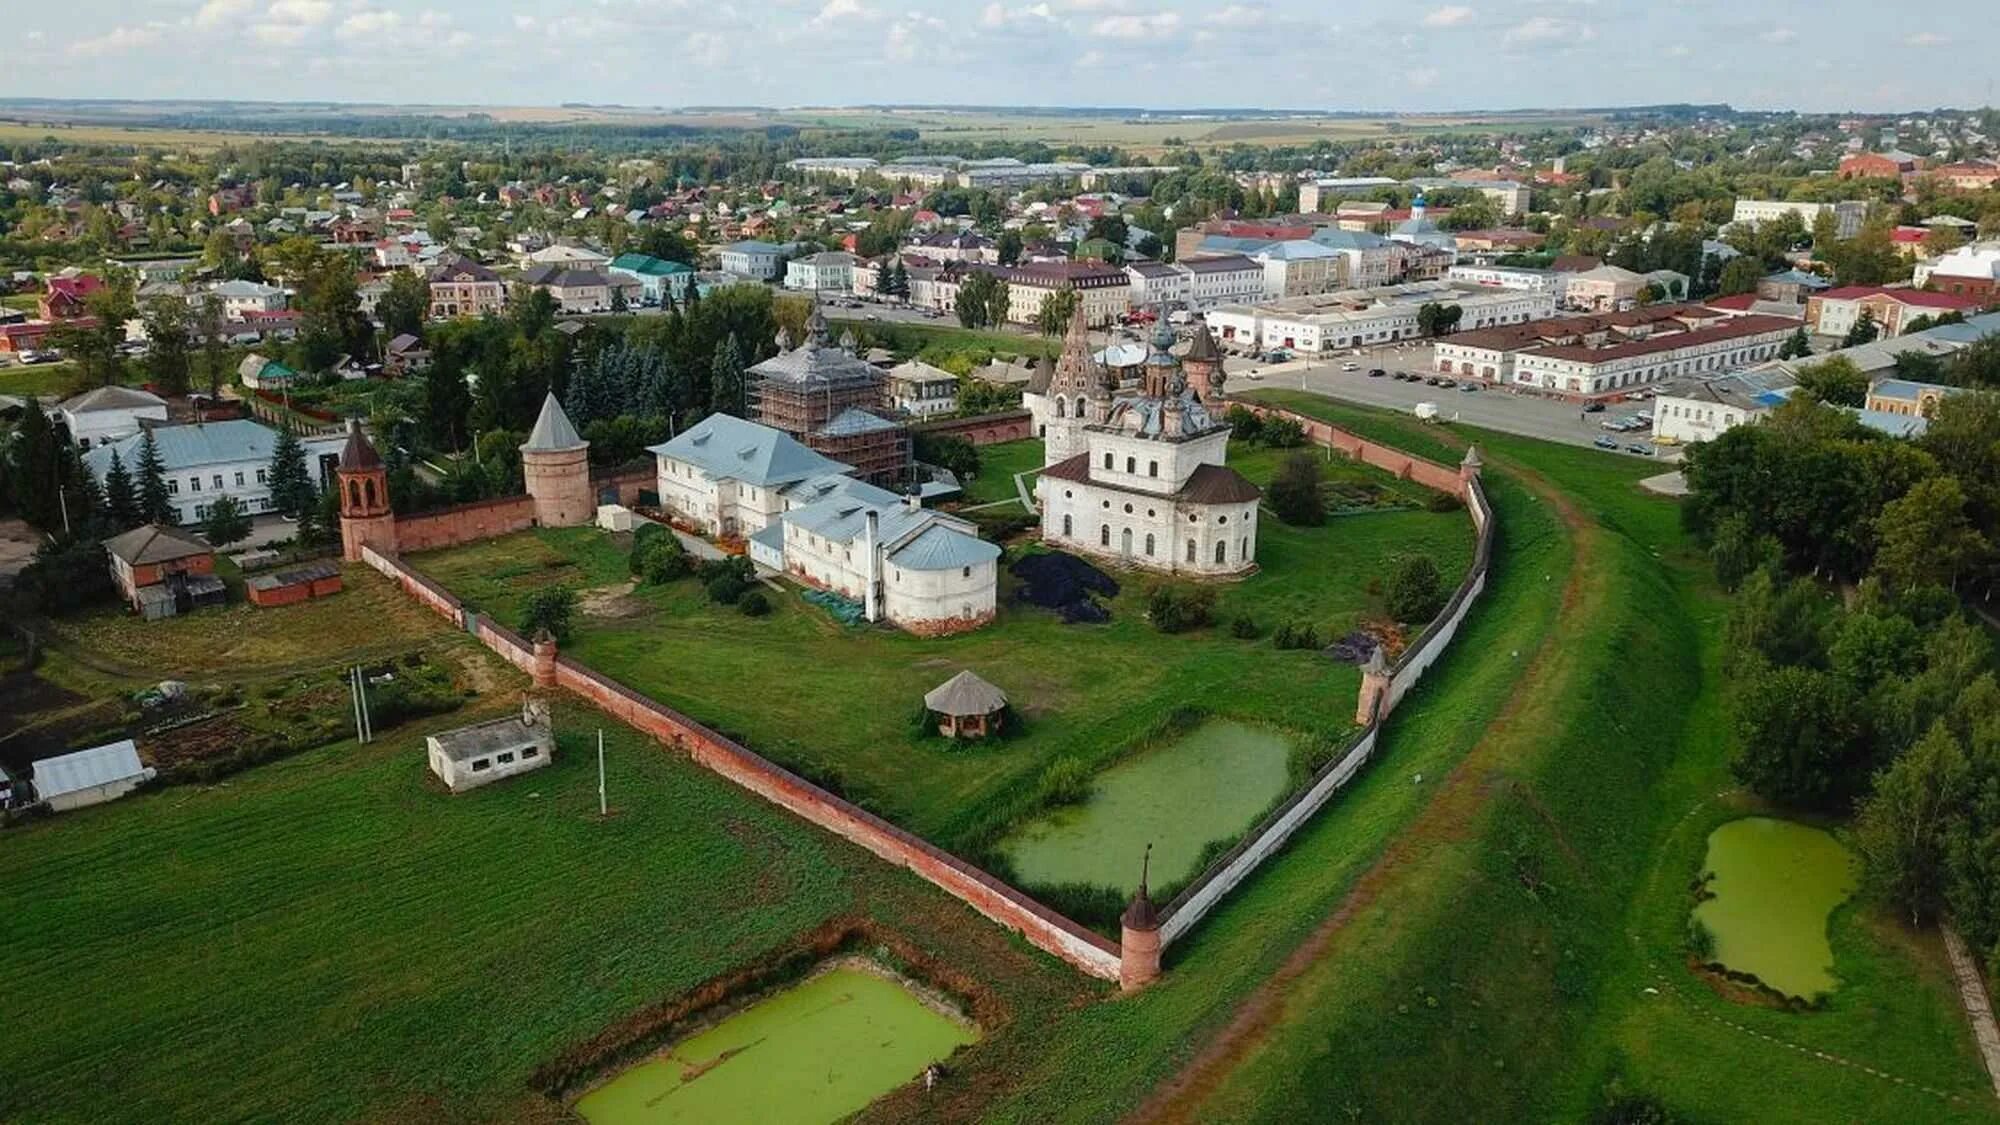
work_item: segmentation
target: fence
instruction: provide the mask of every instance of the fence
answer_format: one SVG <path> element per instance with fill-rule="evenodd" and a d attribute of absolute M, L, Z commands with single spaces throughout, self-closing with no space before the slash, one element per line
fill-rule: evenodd
<path fill-rule="evenodd" d="M 1160 936 L 1163 949 L 1181 937 L 1284 844 L 1373 758 L 1385 717 L 1445 650 L 1485 587 L 1495 532 L 1490 507 L 1476 473 L 1452 471 L 1441 465 L 1372 442 L 1319 421 L 1267 407 L 1245 404 L 1262 416 L 1280 415 L 1300 423 L 1308 438 L 1400 476 L 1461 497 L 1475 526 L 1476 542 L 1474 562 L 1444 608 L 1388 669 L 1386 687 L 1378 696 L 1370 719 L 1336 759 L 1199 875 L 1162 912 Z"/>

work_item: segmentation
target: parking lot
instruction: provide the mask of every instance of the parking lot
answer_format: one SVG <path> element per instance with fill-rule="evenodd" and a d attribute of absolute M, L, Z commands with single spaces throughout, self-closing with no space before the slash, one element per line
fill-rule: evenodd
<path fill-rule="evenodd" d="M 1304 390 L 1355 403 L 1413 413 L 1419 403 L 1434 403 L 1441 419 L 1547 440 L 1604 448 L 1599 442 L 1609 437 L 1621 455 L 1639 455 L 1629 448 L 1637 445 L 1666 460 L 1678 460 L 1678 451 L 1653 445 L 1649 425 L 1616 434 L 1603 425 L 1649 411 L 1648 402 L 1611 404 L 1600 412 L 1589 412 L 1574 404 L 1481 383 L 1469 392 L 1462 381 L 1450 388 L 1424 384 L 1421 379 L 1432 375 L 1432 349 L 1426 342 L 1368 348 L 1358 355 L 1348 353 L 1270 364 L 1239 357 L 1228 363 L 1231 389 L 1270 387 Z M 1398 370 L 1417 377 L 1416 381 L 1394 379 Z M 1388 374 L 1370 377 L 1370 370 L 1380 368 Z"/>

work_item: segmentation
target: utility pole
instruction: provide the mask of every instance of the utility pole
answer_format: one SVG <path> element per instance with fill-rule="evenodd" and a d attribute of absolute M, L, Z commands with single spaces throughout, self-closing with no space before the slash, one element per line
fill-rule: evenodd
<path fill-rule="evenodd" d="M 598 739 L 597 752 L 599 780 L 598 793 L 600 800 L 600 817 L 608 817 L 608 812 L 604 766 L 604 745 L 602 728 L 599 728 L 597 734 Z"/>

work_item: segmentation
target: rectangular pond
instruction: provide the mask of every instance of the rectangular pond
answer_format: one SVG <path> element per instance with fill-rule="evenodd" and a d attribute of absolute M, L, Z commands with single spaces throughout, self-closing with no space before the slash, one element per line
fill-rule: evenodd
<path fill-rule="evenodd" d="M 574 1109 L 592 1125 L 670 1125 L 738 1121 L 772 1125 L 814 1125 L 841 1120 L 922 1073 L 926 1067 L 978 1038 L 974 1028 L 933 1008 L 909 988 L 881 973 L 838 963 L 794 987 L 762 999 L 709 1028 L 631 1066 L 579 1098 Z"/>
<path fill-rule="evenodd" d="M 1144 848 L 1153 845 L 1151 871 L 1154 886 L 1173 883 L 1193 875 L 1205 844 L 1242 833 L 1285 792 L 1289 784 L 1290 740 L 1275 732 L 1227 720 L 1209 720 L 1169 744 L 1142 753 L 1101 773 L 1086 803 L 1055 808 L 1019 828 L 1000 846 L 1022 883 L 1046 886 L 1079 882 L 1129 892 L 1137 887 Z"/>

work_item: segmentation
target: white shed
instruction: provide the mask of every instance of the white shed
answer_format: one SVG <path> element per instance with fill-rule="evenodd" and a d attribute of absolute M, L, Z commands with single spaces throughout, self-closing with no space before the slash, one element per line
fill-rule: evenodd
<path fill-rule="evenodd" d="M 33 785 L 36 796 L 56 811 L 66 811 L 116 799 L 156 776 L 156 771 L 140 762 L 134 741 L 127 739 L 102 746 L 36 761 L 33 765 Z"/>
<path fill-rule="evenodd" d="M 523 702 L 522 713 L 428 736 L 427 742 L 429 767 L 454 794 L 551 764 L 555 744 L 552 725 L 546 705 L 531 699 Z"/>

